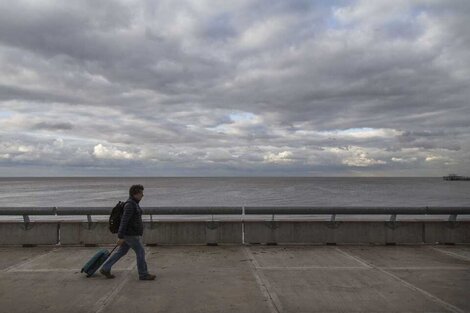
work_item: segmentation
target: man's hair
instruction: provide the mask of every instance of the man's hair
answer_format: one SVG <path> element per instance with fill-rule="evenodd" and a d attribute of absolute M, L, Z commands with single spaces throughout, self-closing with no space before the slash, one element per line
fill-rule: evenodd
<path fill-rule="evenodd" d="M 144 188 L 142 185 L 138 184 L 136 185 L 132 185 L 129 190 L 129 195 L 132 196 L 141 192 L 145 189 Z"/>

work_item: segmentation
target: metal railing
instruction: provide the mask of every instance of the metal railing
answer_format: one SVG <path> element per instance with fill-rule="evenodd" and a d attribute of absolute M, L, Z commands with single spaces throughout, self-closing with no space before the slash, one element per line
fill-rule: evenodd
<path fill-rule="evenodd" d="M 449 215 L 449 221 L 456 221 L 458 215 L 470 215 L 470 207 L 338 207 L 334 206 L 330 207 L 321 206 L 272 206 L 268 207 L 262 206 L 216 206 L 212 207 L 204 206 L 195 206 L 193 207 L 144 207 L 144 215 L 150 215 L 151 221 L 153 215 L 210 215 L 213 217 L 215 215 L 270 215 L 274 219 L 274 215 L 331 215 L 331 221 L 334 222 L 337 214 L 346 215 L 390 215 L 390 222 L 396 221 L 397 215 Z M 112 209 L 108 207 L 0 207 L 0 216 L 11 216 L 18 215 L 23 216 L 25 224 L 30 222 L 29 215 L 53 216 L 81 216 L 86 215 L 89 223 L 91 223 L 91 215 L 109 215 Z"/>
<path fill-rule="evenodd" d="M 161 215 L 237 215 L 246 214 L 269 215 L 273 214 L 278 215 L 330 215 L 334 214 L 355 215 L 387 215 L 391 214 L 410 215 L 466 215 L 470 214 L 470 207 L 369 207 L 359 206 L 343 207 L 331 206 L 332 207 L 323 206 L 219 206 L 162 207 L 143 207 L 144 214 Z M 111 211 L 111 207 L 0 207 L 0 215 L 88 215 L 108 215 Z"/>

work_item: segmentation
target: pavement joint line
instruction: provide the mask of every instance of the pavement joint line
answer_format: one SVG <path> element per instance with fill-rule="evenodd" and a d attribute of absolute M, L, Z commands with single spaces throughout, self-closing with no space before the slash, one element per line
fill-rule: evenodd
<path fill-rule="evenodd" d="M 466 267 L 446 267 L 434 266 L 431 266 L 427 267 L 380 267 L 381 269 L 398 270 L 469 270 L 470 268 L 470 266 Z"/>
<path fill-rule="evenodd" d="M 62 268 L 59 268 L 55 269 L 20 269 L 8 271 L 11 273 L 34 272 L 72 272 L 76 271 L 80 272 L 81 270 L 80 268 L 72 269 Z M 115 270 L 119 272 L 124 271 L 130 271 L 127 269 L 117 269 Z"/>
<path fill-rule="evenodd" d="M 270 266 L 266 266 L 264 267 L 256 267 L 256 269 L 267 270 L 307 270 L 312 269 L 333 270 L 359 270 L 363 269 L 365 270 L 370 268 L 365 268 L 364 266 L 348 267 L 337 267 L 317 266 L 311 266 L 291 267 L 282 267 Z"/>
<path fill-rule="evenodd" d="M 433 247 L 434 246 L 429 246 L 429 248 L 430 248 L 441 253 L 448 255 L 461 260 L 470 261 L 470 258 L 462 255 L 460 255 L 456 253 L 439 248 Z"/>
<path fill-rule="evenodd" d="M 365 262 L 359 258 L 351 254 L 344 251 L 337 247 L 336 246 L 336 250 L 346 256 L 352 259 L 353 259 L 361 264 L 366 268 L 370 269 L 373 268 L 371 265 L 366 262 Z"/>
<path fill-rule="evenodd" d="M 111 291 L 106 294 L 102 297 L 96 302 L 92 311 L 92 312 L 97 313 L 101 313 L 107 306 L 117 295 L 131 278 L 131 271 L 129 270 L 126 274 L 126 275 L 122 280 L 122 281 L 112 288 Z M 136 267 L 137 261 L 135 260 L 132 264 L 134 269 L 135 265 Z"/>
<path fill-rule="evenodd" d="M 36 256 L 19 263 L 18 263 L 6 268 L 7 269 L 3 269 L 3 272 L 10 272 L 18 269 L 19 268 L 29 264 L 37 260 L 50 254 L 51 254 L 59 249 L 60 248 L 56 247 L 51 250 Z"/>
<path fill-rule="evenodd" d="M 448 303 L 441 299 L 422 289 L 402 279 L 394 274 L 387 271 L 383 268 L 375 266 L 371 264 L 359 257 L 355 256 L 356 258 L 361 260 L 361 261 L 375 269 L 386 274 L 400 282 L 404 285 L 410 289 L 417 291 L 426 296 L 435 302 L 439 304 L 449 310 L 455 313 L 465 313 L 465 311 L 449 303 Z"/>
<path fill-rule="evenodd" d="M 272 289 L 269 283 L 266 278 L 261 271 L 256 270 L 258 266 L 259 268 L 259 263 L 251 252 L 249 248 L 245 246 L 243 250 L 247 258 L 251 260 L 250 270 L 254 276 L 260 290 L 263 295 L 267 301 L 268 306 L 271 313 L 279 313 L 283 312 L 282 306 L 276 294 Z"/>
<path fill-rule="evenodd" d="M 255 269 L 266 270 L 307 270 L 311 269 L 334 270 L 352 270 L 369 269 L 373 269 L 373 268 L 361 266 L 301 266 L 297 267 L 281 266 L 259 266 Z M 425 266 L 404 266 L 400 267 L 377 267 L 377 268 L 393 270 L 466 270 L 470 269 L 470 266 Z"/>
<path fill-rule="evenodd" d="M 24 273 L 35 272 L 72 272 L 76 271 L 80 272 L 81 269 L 66 269 L 61 268 L 57 269 L 21 269 L 8 271 L 11 273 L 19 273 L 26 272 Z"/>
<path fill-rule="evenodd" d="M 134 260 L 128 268 L 126 269 L 127 273 L 126 275 L 120 283 L 115 286 L 112 290 L 101 298 L 95 303 L 93 312 L 97 313 L 101 313 L 108 305 L 118 294 L 129 280 L 130 280 L 132 271 L 136 266 L 137 264 L 137 260 Z M 146 256 L 148 255 L 150 251 L 148 247 L 144 248 Z"/>

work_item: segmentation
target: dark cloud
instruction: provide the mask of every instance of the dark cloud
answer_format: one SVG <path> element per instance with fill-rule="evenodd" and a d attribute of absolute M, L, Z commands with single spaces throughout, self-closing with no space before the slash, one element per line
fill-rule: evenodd
<path fill-rule="evenodd" d="M 38 2 L 18 1 L 0 4 L 0 167 L 3 175 L 13 175 L 15 168 L 32 168 L 37 175 L 51 165 L 69 176 L 87 170 L 106 175 L 123 168 L 148 175 L 191 173 L 195 175 L 227 174 L 346 175 L 438 175 L 448 172 L 465 172 L 470 164 L 470 102 L 470 36 L 468 32 L 470 7 L 468 1 L 437 2 L 433 1 L 243 1 L 230 3 L 206 1 L 135 1 L 50 1 Z"/>
<path fill-rule="evenodd" d="M 63 122 L 53 123 L 55 122 L 41 122 L 36 124 L 31 128 L 36 129 L 56 130 L 70 130 L 74 127 L 73 126 L 71 123 Z"/>
<path fill-rule="evenodd" d="M 10 86 L 0 85 L 0 101 L 10 101 L 14 100 L 25 101 L 39 102 L 48 103 L 52 103 L 56 102 L 74 104 L 80 103 L 80 99 L 76 98 L 72 96 L 65 95 L 61 95 L 57 93 L 53 90 L 38 90 L 23 88 L 20 86 Z"/>

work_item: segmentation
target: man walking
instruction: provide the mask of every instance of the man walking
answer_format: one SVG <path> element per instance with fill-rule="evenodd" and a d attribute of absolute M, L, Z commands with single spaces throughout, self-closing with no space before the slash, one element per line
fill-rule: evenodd
<path fill-rule="evenodd" d="M 129 194 L 129 199 L 127 200 L 123 209 L 123 213 L 118 233 L 118 239 L 117 244 L 120 245 L 119 249 L 105 262 L 99 272 L 108 278 L 114 278 L 115 276 L 111 274 L 111 267 L 132 248 L 136 252 L 138 272 L 140 280 L 154 280 L 156 276 L 148 273 L 147 266 L 145 259 L 145 251 L 142 242 L 143 229 L 142 214 L 142 210 L 139 205 L 139 203 L 144 196 L 143 192 L 144 188 L 142 185 L 134 185 L 130 187 Z"/>

